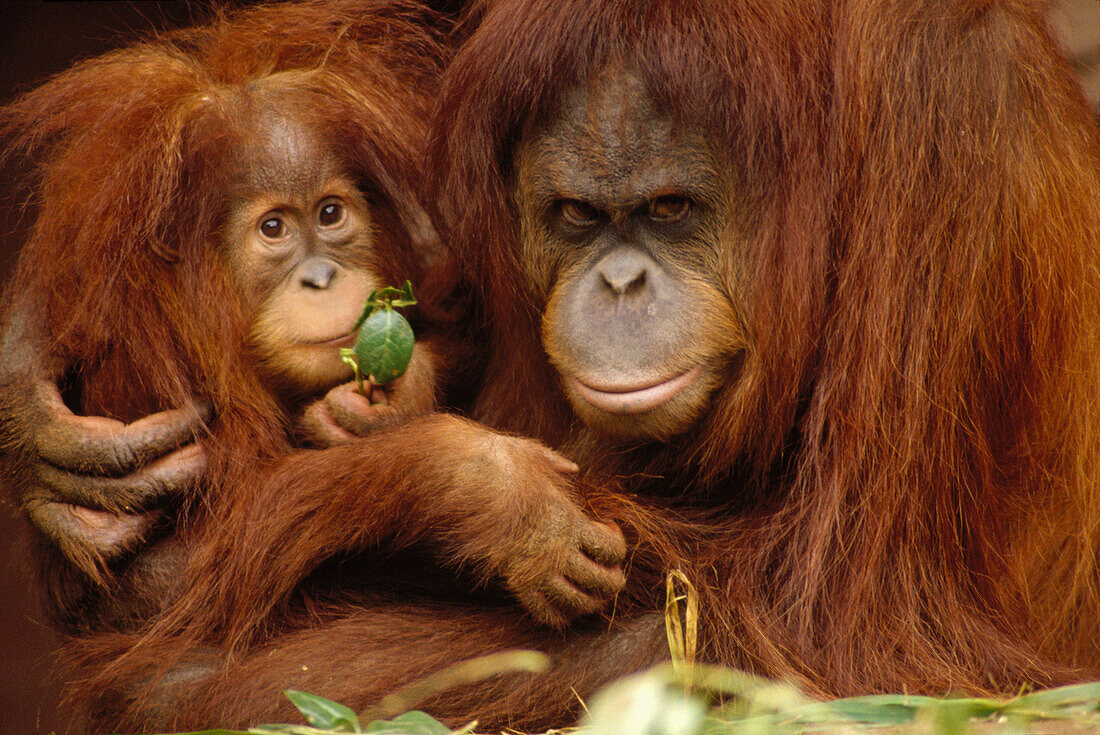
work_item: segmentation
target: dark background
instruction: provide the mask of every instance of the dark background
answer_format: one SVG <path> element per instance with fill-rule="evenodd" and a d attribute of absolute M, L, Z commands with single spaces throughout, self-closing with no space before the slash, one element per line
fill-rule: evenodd
<path fill-rule="evenodd" d="M 0 2 L 0 105 L 75 62 L 147 35 L 153 29 L 165 29 L 207 18 L 209 2 L 110 2 Z M 0 501 L 0 734 L 81 733 L 83 728 L 55 709 L 59 686 L 48 677 L 58 640 L 39 611 L 31 579 L 26 570 L 25 548 L 29 531 L 5 498 Z M 1063 0 L 1054 11 L 1052 20 L 1065 41 L 1067 51 L 1080 72 L 1085 89 L 1100 115 L 1100 0 Z M 31 214 L 22 212 L 20 183 L 25 173 L 15 164 L 0 166 L 0 284 L 5 282 Z M 437 0 L 436 5 L 457 6 L 461 0 Z"/>

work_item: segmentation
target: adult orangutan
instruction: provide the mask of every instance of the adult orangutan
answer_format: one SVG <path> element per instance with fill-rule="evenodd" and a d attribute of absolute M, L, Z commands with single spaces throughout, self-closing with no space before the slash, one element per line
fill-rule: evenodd
<path fill-rule="evenodd" d="M 573 487 L 597 516 L 622 526 L 633 552 L 625 591 L 609 621 L 544 633 L 523 620 L 511 603 L 403 602 L 398 594 L 377 597 L 369 608 L 292 632 L 277 632 L 250 654 L 211 667 L 193 640 L 160 639 L 153 646 L 192 655 L 188 679 L 118 669 L 94 683 L 116 694 L 102 713 L 128 724 L 238 724 L 276 717 L 278 688 L 308 689 L 360 708 L 403 683 L 459 658 L 513 646 L 541 647 L 555 662 L 547 674 L 465 687 L 421 706 L 443 718 L 534 729 L 568 721 L 596 686 L 666 656 L 655 583 L 669 567 L 683 568 L 701 592 L 703 658 L 797 679 L 819 693 L 987 691 L 1072 680 L 1094 672 L 1098 664 L 1097 467 L 1100 144 L 1086 104 L 1044 26 L 1041 4 L 1009 0 L 830 2 L 504 0 L 490 4 L 447 72 L 436 123 L 439 201 L 449 242 L 477 291 L 490 334 L 486 375 L 470 414 L 489 425 L 541 438 L 582 467 Z M 290 524 L 247 539 L 302 557 L 312 540 Z"/>

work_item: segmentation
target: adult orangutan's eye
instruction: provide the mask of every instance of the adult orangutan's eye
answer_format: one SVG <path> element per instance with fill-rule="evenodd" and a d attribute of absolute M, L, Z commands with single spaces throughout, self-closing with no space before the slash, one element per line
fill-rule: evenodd
<path fill-rule="evenodd" d="M 670 195 L 658 197 L 650 204 L 649 215 L 652 220 L 662 223 L 672 223 L 683 219 L 691 209 L 691 203 L 689 199 L 681 196 Z"/>
<path fill-rule="evenodd" d="M 596 208 L 580 200 L 568 199 L 560 201 L 559 210 L 562 218 L 569 224 L 576 227 L 586 227 L 596 223 L 599 220 L 601 212 Z"/>

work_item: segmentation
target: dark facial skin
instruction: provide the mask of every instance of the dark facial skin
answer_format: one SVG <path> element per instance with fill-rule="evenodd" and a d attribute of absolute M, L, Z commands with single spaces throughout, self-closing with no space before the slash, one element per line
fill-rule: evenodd
<path fill-rule="evenodd" d="M 542 327 L 544 344 L 576 413 L 594 430 L 609 437 L 632 441 L 665 439 L 688 430 L 700 419 L 732 358 L 747 347 L 739 315 L 741 309 L 727 289 L 738 266 L 723 254 L 739 251 L 725 243 L 738 237 L 731 186 L 723 172 L 729 170 L 707 144 L 704 131 L 673 125 L 668 116 L 653 108 L 638 76 L 610 67 L 588 84 L 564 94 L 559 114 L 547 125 L 524 138 L 516 155 L 524 266 L 546 301 Z"/>
<path fill-rule="evenodd" d="M 374 238 L 369 206 L 332 151 L 301 125 L 277 114 L 266 119 L 260 136 L 243 159 L 242 186 L 231 207 L 222 238 L 229 268 L 256 311 L 250 332 L 250 343 L 264 376 L 278 389 L 305 395 L 315 393 L 352 378 L 351 370 L 339 357 L 338 348 L 352 344 L 351 330 L 369 292 L 382 284 L 364 264 Z"/>

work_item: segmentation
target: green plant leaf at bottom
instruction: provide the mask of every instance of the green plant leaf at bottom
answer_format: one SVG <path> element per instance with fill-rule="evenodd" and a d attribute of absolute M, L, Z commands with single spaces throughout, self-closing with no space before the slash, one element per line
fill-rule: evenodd
<path fill-rule="evenodd" d="M 296 690 L 286 690 L 284 693 L 312 726 L 337 732 L 358 733 L 360 729 L 357 716 L 352 710 L 345 706 L 316 695 Z"/>
<path fill-rule="evenodd" d="M 372 721 L 365 726 L 362 732 L 372 735 L 449 735 L 452 730 L 424 712 L 414 710 L 403 714 L 389 721 Z"/>

